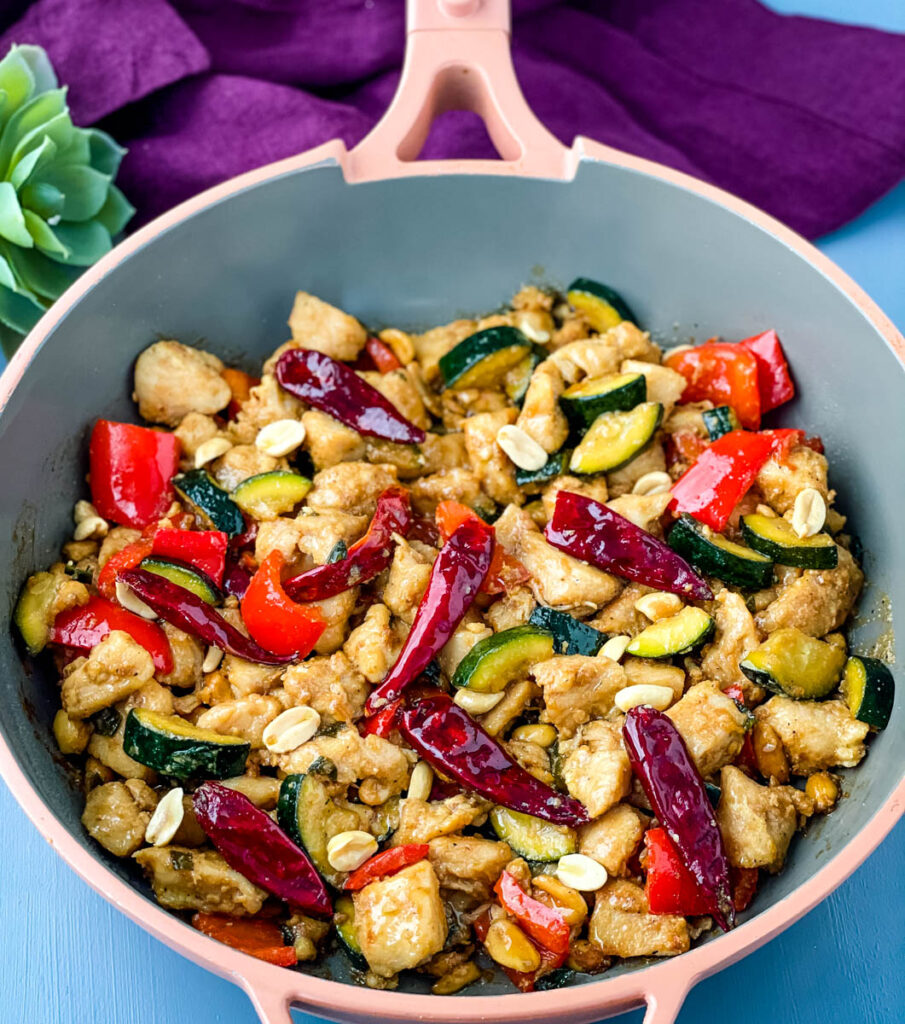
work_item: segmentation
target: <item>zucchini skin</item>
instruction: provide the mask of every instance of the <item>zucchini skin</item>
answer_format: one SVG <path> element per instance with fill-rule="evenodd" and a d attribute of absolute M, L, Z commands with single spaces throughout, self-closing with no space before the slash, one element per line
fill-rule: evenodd
<path fill-rule="evenodd" d="M 675 615 L 657 621 L 648 626 L 631 641 L 626 649 L 627 654 L 644 658 L 661 659 L 689 653 L 704 644 L 714 632 L 714 620 L 710 615 L 695 606 L 688 605 Z"/>
<path fill-rule="evenodd" d="M 123 747 L 126 754 L 135 760 L 161 773 L 181 779 L 194 778 L 221 779 L 243 774 L 250 749 L 248 741 L 237 742 L 231 737 L 210 738 L 216 734 L 198 729 L 182 718 L 178 719 L 179 727 L 189 735 L 167 731 L 167 719 L 173 717 L 133 708 L 127 716 L 123 737 Z"/>
<path fill-rule="evenodd" d="M 574 830 L 566 826 L 555 825 L 529 815 L 497 806 L 490 812 L 490 822 L 498 837 L 507 843 L 514 852 L 529 861 L 549 863 L 577 850 L 577 839 Z"/>
<path fill-rule="evenodd" d="M 638 321 L 633 311 L 619 293 L 607 285 L 590 278 L 580 277 L 572 281 L 567 290 L 567 297 L 570 303 L 587 314 L 592 325 L 598 332 L 602 332 L 625 320 L 638 324 Z M 584 295 L 590 296 L 597 303 L 591 303 L 580 299 Z"/>
<path fill-rule="evenodd" d="M 225 532 L 230 536 L 237 536 L 245 531 L 245 522 L 241 511 L 228 493 L 217 484 L 205 469 L 195 469 L 172 478 L 173 485 L 177 491 L 201 516 L 211 528 Z"/>
<path fill-rule="evenodd" d="M 845 652 L 831 644 L 811 637 L 791 626 L 774 631 L 739 663 L 739 668 L 751 681 L 773 692 L 783 694 L 794 699 L 818 700 L 828 696 L 836 687 L 840 680 L 846 660 Z"/>
<path fill-rule="evenodd" d="M 483 362 L 498 354 L 510 349 L 518 350 L 518 354 L 509 366 L 501 367 L 501 378 L 533 350 L 532 342 L 523 333 L 513 326 L 502 325 L 476 332 L 461 341 L 451 350 L 440 357 L 438 364 L 446 388 L 454 388 L 458 385 L 465 387 L 478 385 L 465 378 Z"/>
<path fill-rule="evenodd" d="M 281 785 L 277 806 L 277 822 L 290 837 L 307 852 L 316 869 L 327 882 L 336 888 L 340 886 L 343 875 L 332 868 L 327 858 L 326 817 L 332 806 L 332 802 L 322 781 L 310 772 L 306 774 L 292 774 L 285 777 Z"/>
<path fill-rule="evenodd" d="M 365 971 L 369 969 L 367 961 L 362 952 L 356 931 L 354 902 L 350 896 L 342 895 L 337 898 L 334 904 L 334 923 L 341 948 L 356 970 Z"/>
<path fill-rule="evenodd" d="M 594 382 L 584 381 L 567 389 L 560 397 L 560 404 L 573 430 L 580 432 L 590 427 L 598 416 L 605 412 L 628 411 L 647 400 L 647 388 L 645 376 L 640 373 L 635 374 L 611 374 L 609 378 L 627 378 L 619 386 L 593 394 L 580 394 L 579 390 Z M 599 378 L 602 382 L 608 378 Z"/>
<path fill-rule="evenodd" d="M 853 656 L 847 659 L 843 674 L 842 691 L 844 699 L 854 717 L 876 729 L 881 730 L 887 726 L 890 718 L 895 697 L 895 683 L 891 672 L 884 662 L 876 658 L 865 656 Z"/>
<path fill-rule="evenodd" d="M 222 596 L 219 590 L 209 576 L 195 567 L 180 561 L 156 556 L 144 558 L 138 567 L 158 575 L 190 591 L 209 604 L 214 605 L 220 602 Z"/>
<path fill-rule="evenodd" d="M 832 569 L 838 566 L 838 547 L 828 534 L 819 534 L 809 538 L 798 538 L 791 526 L 783 519 L 769 517 L 756 513 L 741 517 L 742 536 L 750 547 L 773 559 L 777 564 L 806 569 Z M 826 541 L 813 542 L 820 537 L 827 537 Z"/>
<path fill-rule="evenodd" d="M 529 623 L 550 632 L 553 636 L 554 654 L 595 656 L 610 636 L 586 624 L 563 612 L 541 605 L 537 605 L 529 618 Z"/>
<path fill-rule="evenodd" d="M 542 485 L 551 481 L 567 472 L 572 450 L 563 449 L 550 455 L 546 463 L 538 470 L 527 470 L 516 467 L 515 475 L 516 485 L 521 488 L 532 488 L 532 493 L 540 490 Z"/>
<path fill-rule="evenodd" d="M 48 619 L 48 612 L 57 592 L 57 582 L 52 573 L 42 572 L 30 576 L 26 581 L 19 596 L 13 615 L 13 621 L 20 633 L 29 654 L 35 656 L 41 652 L 47 644 L 50 633 L 50 623 Z"/>
<path fill-rule="evenodd" d="M 284 470 L 275 470 L 250 477 L 238 484 L 232 492 L 232 499 L 241 510 L 257 519 L 274 518 L 290 511 L 303 500 L 312 486 L 312 480 L 300 474 Z"/>
<path fill-rule="evenodd" d="M 531 623 L 495 633 L 478 642 L 465 656 L 456 668 L 451 682 L 454 687 L 471 689 L 481 692 L 498 692 L 515 679 L 532 664 L 549 659 L 554 654 L 554 643 L 552 633 Z"/>
<path fill-rule="evenodd" d="M 706 534 L 701 525 L 689 515 L 683 513 L 670 530 L 666 541 L 672 549 L 701 572 L 742 588 L 755 590 L 767 587 L 772 582 L 773 562 L 764 554 L 751 550 L 750 557 L 744 556 L 742 545 L 735 545 L 723 539 L 725 546 Z"/>
<path fill-rule="evenodd" d="M 740 428 L 739 422 L 733 409 L 727 405 L 722 405 L 709 410 L 703 410 L 701 414 L 704 424 L 708 431 L 709 439 L 713 441 L 724 435 Z"/>
<path fill-rule="evenodd" d="M 601 472 L 609 472 L 620 468 L 628 463 L 648 447 L 654 438 L 663 418 L 663 404 L 645 402 L 628 411 L 604 413 L 597 417 L 573 452 L 570 462 L 570 471 L 584 475 Z M 626 434 L 635 434 L 627 439 Z"/>

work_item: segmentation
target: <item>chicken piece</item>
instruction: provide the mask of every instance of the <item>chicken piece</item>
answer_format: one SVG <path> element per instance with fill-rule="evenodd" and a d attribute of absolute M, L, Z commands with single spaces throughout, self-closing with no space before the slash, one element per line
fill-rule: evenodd
<path fill-rule="evenodd" d="M 649 625 L 650 621 L 640 612 L 635 609 L 634 604 L 642 596 L 654 592 L 651 588 L 636 582 L 629 582 L 617 597 L 603 608 L 600 613 L 589 622 L 591 626 L 610 635 L 626 635 L 634 637 Z"/>
<path fill-rule="evenodd" d="M 173 668 L 170 673 L 158 675 L 158 680 L 165 685 L 182 689 L 193 688 L 202 679 L 202 666 L 204 655 L 204 648 L 198 639 L 165 622 L 161 624 L 170 646 L 173 658 Z"/>
<path fill-rule="evenodd" d="M 794 627 L 813 637 L 821 637 L 839 628 L 853 611 L 863 583 L 863 573 L 847 550 L 838 546 L 838 564 L 835 569 L 803 571 L 801 575 L 781 587 L 775 600 L 756 616 L 756 622 L 759 629 L 768 634 L 782 628 Z"/>
<path fill-rule="evenodd" d="M 580 311 L 572 311 L 563 319 L 559 327 L 554 331 L 550 346 L 553 351 L 557 350 L 576 341 L 589 338 L 591 334 L 591 327 L 585 315 Z"/>
<path fill-rule="evenodd" d="M 116 707 L 122 715 L 122 720 L 118 735 L 124 731 L 125 719 L 129 711 L 134 708 L 142 708 L 169 716 L 174 713 L 174 699 L 172 693 L 167 687 L 152 679 L 130 695 Z"/>
<path fill-rule="evenodd" d="M 703 412 L 714 407 L 711 401 L 706 400 L 696 403 L 683 403 L 675 407 L 668 417 L 664 418 L 663 429 L 666 433 L 671 434 L 682 432 L 693 433 L 705 441 L 709 441 L 709 432 L 703 418 Z"/>
<path fill-rule="evenodd" d="M 150 654 L 125 632 L 114 630 L 95 647 L 87 658 L 77 658 L 65 668 L 61 691 L 62 707 L 71 718 L 85 718 L 123 699 L 153 678 L 154 668 Z"/>
<path fill-rule="evenodd" d="M 307 506 L 320 513 L 338 511 L 357 516 L 373 517 L 379 495 L 389 487 L 399 483 L 396 468 L 385 464 L 374 465 L 364 462 L 344 462 L 319 471 L 314 478 L 314 486 L 307 496 Z"/>
<path fill-rule="evenodd" d="M 285 419 L 300 419 L 304 406 L 296 398 L 280 387 L 273 373 L 264 373 L 259 384 L 252 387 L 247 400 L 242 403 L 236 418 L 229 423 L 226 429 L 229 437 L 236 444 L 253 444 L 259 431 L 268 424 Z"/>
<path fill-rule="evenodd" d="M 429 860 L 437 875 L 441 888 L 462 891 L 478 902 L 490 900 L 493 886 L 513 856 L 511 849 L 505 842 L 497 842 L 474 836 L 455 835 L 438 837 L 430 841 Z"/>
<path fill-rule="evenodd" d="M 255 559 L 260 564 L 273 550 L 278 550 L 282 555 L 285 563 L 291 565 L 299 560 L 299 546 L 303 535 L 305 519 L 317 519 L 321 517 L 299 515 L 295 520 L 283 517 L 259 523 L 255 541 Z"/>
<path fill-rule="evenodd" d="M 450 638 L 437 655 L 440 666 L 447 677 L 451 679 L 461 661 L 477 643 L 493 635 L 493 630 L 486 626 L 481 619 L 480 615 L 473 606 L 468 611 L 463 619 L 458 625 Z"/>
<path fill-rule="evenodd" d="M 671 500 L 671 494 L 667 493 L 644 495 L 628 493 L 607 502 L 608 507 L 647 532 L 658 538 L 662 538 L 663 532 L 660 521 Z"/>
<path fill-rule="evenodd" d="M 366 440 L 354 430 L 325 413 L 312 409 L 303 413 L 301 419 L 306 431 L 305 446 L 317 470 L 323 470 L 343 462 L 363 460 L 366 452 Z"/>
<path fill-rule="evenodd" d="M 336 360 L 349 361 L 355 360 L 367 341 L 367 331 L 356 318 L 312 295 L 299 290 L 296 294 L 288 322 L 294 345 L 324 353 Z"/>
<path fill-rule="evenodd" d="M 127 527 L 116 526 L 110 529 L 101 544 L 98 554 L 98 568 L 101 569 L 112 556 L 141 538 L 141 531 Z"/>
<path fill-rule="evenodd" d="M 639 359 L 652 362 L 659 362 L 659 348 L 651 342 L 648 334 L 639 330 L 636 325 L 624 321 L 603 334 L 586 340 L 578 340 L 558 348 L 550 358 L 560 371 L 566 383 L 570 385 L 583 378 L 596 378 L 618 372 L 621 364 L 625 359 Z"/>
<path fill-rule="evenodd" d="M 675 701 L 679 700 L 683 694 L 685 686 L 686 676 L 685 671 L 680 667 L 659 661 L 627 656 L 622 659 L 621 664 L 625 673 L 626 685 L 652 685 L 669 687 L 673 692 Z"/>
<path fill-rule="evenodd" d="M 537 310 L 549 313 L 553 309 L 554 296 L 552 292 L 545 291 L 534 285 L 525 285 L 512 297 L 511 304 L 514 310 Z"/>
<path fill-rule="evenodd" d="M 521 715 L 528 703 L 540 695 L 540 690 L 529 678 L 510 683 L 505 689 L 503 699 L 490 710 L 477 718 L 485 731 L 492 736 L 500 736 L 514 720 Z"/>
<path fill-rule="evenodd" d="M 606 474 L 606 478 L 609 488 L 611 498 L 618 499 L 625 495 L 630 495 L 637 481 L 647 474 L 653 472 L 662 472 L 666 470 L 666 460 L 661 435 L 658 435 L 652 444 L 630 461 L 627 465 Z"/>
<path fill-rule="evenodd" d="M 347 656 L 369 683 L 376 684 L 382 681 L 398 656 L 404 637 L 399 630 L 393 627 L 389 610 L 384 604 L 376 603 L 369 608 L 364 619 L 350 634 L 343 648 Z"/>
<path fill-rule="evenodd" d="M 542 503 L 545 516 L 548 522 L 553 517 L 557 496 L 561 490 L 582 495 L 602 503 L 606 502 L 610 497 L 605 474 L 601 474 L 596 476 L 581 478 L 569 475 L 563 475 L 556 478 L 543 490 Z"/>
<path fill-rule="evenodd" d="M 460 319 L 431 329 L 420 335 L 412 335 L 411 338 L 417 360 L 427 381 L 432 384 L 440 378 L 438 366 L 439 359 L 466 338 L 476 332 L 476 321 L 467 319 Z"/>
<path fill-rule="evenodd" d="M 363 537 L 369 526 L 368 517 L 363 515 L 351 515 L 345 512 L 335 511 L 316 514 L 305 508 L 295 519 L 297 538 L 297 547 L 316 564 L 324 564 L 339 541 L 343 541 L 349 547 Z M 259 526 L 259 538 L 263 529 L 266 524 Z"/>
<path fill-rule="evenodd" d="M 412 377 L 404 367 L 386 373 L 374 372 L 364 372 L 359 375 L 391 403 L 403 417 L 422 429 L 427 429 L 430 425 L 430 420 L 420 392 Z"/>
<path fill-rule="evenodd" d="M 365 678 L 344 653 L 339 651 L 328 657 L 314 657 L 289 667 L 284 676 L 283 687 L 296 704 L 311 706 L 327 721 L 353 722 L 362 715 L 369 688 Z"/>
<path fill-rule="evenodd" d="M 680 733 L 699 772 L 705 778 L 735 759 L 741 750 L 749 720 L 731 698 L 722 693 L 714 683 L 705 680 L 690 687 L 683 697 L 666 712 Z"/>
<path fill-rule="evenodd" d="M 88 795 L 81 820 L 89 835 L 109 852 L 118 857 L 130 856 L 142 845 L 146 828 L 157 803 L 157 795 L 144 781 L 132 779 L 125 782 L 114 781 L 93 789 Z"/>
<path fill-rule="evenodd" d="M 628 876 L 628 863 L 638 848 L 646 828 L 647 819 L 635 808 L 627 803 L 619 803 L 608 810 L 605 814 L 586 825 L 581 826 L 578 831 L 579 852 L 594 859 L 603 865 L 611 877 Z"/>
<path fill-rule="evenodd" d="M 779 695 L 773 697 L 754 711 L 758 719 L 772 726 L 779 735 L 793 774 L 807 775 L 833 767 L 855 767 L 867 753 L 864 741 L 869 731 L 868 725 L 855 719 L 846 704 L 840 700 L 816 701 L 795 700 Z"/>
<path fill-rule="evenodd" d="M 221 662 L 220 669 L 228 682 L 231 694 L 235 698 L 241 698 L 256 694 L 266 694 L 273 690 L 279 683 L 283 671 L 282 667 L 263 665 L 248 661 L 231 654 L 226 654 Z"/>
<path fill-rule="evenodd" d="M 482 491 L 480 478 L 473 470 L 462 467 L 456 467 L 421 477 L 412 482 L 411 489 L 413 507 L 418 514 L 433 516 L 437 506 L 441 501 L 452 500 L 471 507 L 488 503 Z"/>
<path fill-rule="evenodd" d="M 190 411 L 213 415 L 226 407 L 232 398 L 230 387 L 221 375 L 223 364 L 217 356 L 183 345 L 175 340 L 163 340 L 153 344 L 142 352 L 135 364 L 133 399 L 138 403 L 140 416 L 148 421 L 176 428 Z"/>
<path fill-rule="evenodd" d="M 389 877 L 369 884 L 354 895 L 355 927 L 361 950 L 372 972 L 383 978 L 390 978 L 402 970 L 415 967 L 441 950 L 447 938 L 447 922 L 436 873 L 428 860 L 422 860 Z"/>
<path fill-rule="evenodd" d="M 755 480 L 755 484 L 767 503 L 781 515 L 793 508 L 796 497 L 804 488 L 811 487 L 819 491 L 829 505 L 826 457 L 807 446 L 799 445 L 792 448 L 782 461 L 773 458 L 764 463 Z"/>
<path fill-rule="evenodd" d="M 207 850 L 195 850 L 173 845 L 161 847 L 147 847 L 132 855 L 148 877 L 158 903 L 168 909 L 178 911 L 193 910 L 237 916 L 255 915 L 260 911 L 268 894 L 231 868 L 218 852 Z"/>
<path fill-rule="evenodd" d="M 551 759 L 547 750 L 536 743 L 529 740 L 511 738 L 502 744 L 513 759 L 531 775 L 548 785 L 555 786 L 555 779 L 551 770 Z"/>
<path fill-rule="evenodd" d="M 459 793 L 443 800 L 430 802 L 409 797 L 402 802 L 400 813 L 400 823 L 390 842 L 390 846 L 401 846 L 413 843 L 428 843 L 437 838 L 460 832 L 465 828 L 485 821 L 490 805 L 481 798 L 473 794 Z"/>
<path fill-rule="evenodd" d="M 315 643 L 314 652 L 322 655 L 331 654 L 340 649 L 349 635 L 349 620 L 355 609 L 358 600 L 359 588 L 353 587 L 334 596 L 317 602 L 312 602 L 310 606 L 318 610 L 328 626 Z"/>
<path fill-rule="evenodd" d="M 541 715 L 542 720 L 554 724 L 562 739 L 570 738 L 579 727 L 593 717 L 604 717 L 612 711 L 615 695 L 627 685 L 626 673 L 620 665 L 606 657 L 601 658 L 577 655 L 558 655 L 544 662 L 534 665 L 532 671 L 535 680 L 542 688 L 545 707 Z"/>
<path fill-rule="evenodd" d="M 530 589 L 524 586 L 519 586 L 505 593 L 497 600 L 493 602 L 484 614 L 485 619 L 495 632 L 500 632 L 507 629 L 527 623 L 536 606 L 536 601 Z"/>
<path fill-rule="evenodd" d="M 569 433 L 568 422 L 558 400 L 565 389 L 562 374 L 552 359 L 547 359 L 534 370 L 516 424 L 521 429 L 536 441 L 548 454 L 558 451 L 567 440 Z"/>
<path fill-rule="evenodd" d="M 750 681 L 738 667 L 746 655 L 761 643 L 761 638 L 754 621 L 742 595 L 724 588 L 716 596 L 711 609 L 715 622 L 715 634 L 713 642 L 704 648 L 701 659 L 701 667 L 705 677 L 716 681 L 722 690 L 733 684 L 741 685 L 748 703 L 754 703 L 763 698 L 763 689 Z"/>
<path fill-rule="evenodd" d="M 569 556 L 548 544 L 539 528 L 528 513 L 510 505 L 495 523 L 497 540 L 511 554 L 521 561 L 531 575 L 530 586 L 539 603 L 564 611 L 572 611 L 586 615 L 612 600 L 622 588 L 622 583 L 615 577 Z"/>
<path fill-rule="evenodd" d="M 219 485 L 227 491 L 231 491 L 243 481 L 254 476 L 274 471 L 279 468 L 285 468 L 285 462 L 266 454 L 252 444 L 235 445 L 210 464 L 212 475 Z"/>
<path fill-rule="evenodd" d="M 211 416 L 197 412 L 191 412 L 184 417 L 179 425 L 174 431 L 175 436 L 179 438 L 182 455 L 193 462 L 195 454 L 202 444 L 220 435 L 220 429 L 215 419 Z"/>
<path fill-rule="evenodd" d="M 486 388 L 471 388 L 460 390 L 447 389 L 440 394 L 440 408 L 442 423 L 445 430 L 453 432 L 463 431 L 465 423 L 473 416 L 485 413 L 491 413 L 513 408 L 503 390 Z"/>
<path fill-rule="evenodd" d="M 463 426 L 466 449 L 473 469 L 477 474 L 484 492 L 500 504 L 514 503 L 521 504 L 525 498 L 515 480 L 515 466 L 497 443 L 497 434 L 503 426 L 513 424 L 516 419 L 516 411 L 510 407 L 494 412 L 480 413 L 467 419 Z"/>
<path fill-rule="evenodd" d="M 331 930 L 331 925 L 329 921 L 319 920 L 300 913 L 294 913 L 287 921 L 285 927 L 291 937 L 291 943 L 299 963 L 314 960 L 319 956 L 319 944 L 324 940 Z"/>
<path fill-rule="evenodd" d="M 464 434 L 460 431 L 441 434 L 427 432 L 425 440 L 420 447 L 423 460 L 423 474 L 428 475 L 442 473 L 458 468 L 469 469 L 470 465 L 465 444 Z"/>
<path fill-rule="evenodd" d="M 429 560 L 406 541 L 397 542 L 395 549 L 386 584 L 383 591 L 383 601 L 393 615 L 410 625 L 422 596 L 426 588 L 431 574 L 432 566 Z"/>
<path fill-rule="evenodd" d="M 646 380 L 646 401 L 657 402 L 664 406 L 664 419 L 668 418 L 684 392 L 687 382 L 683 375 L 668 367 L 655 362 L 626 359 L 620 366 L 620 373 L 642 373 Z"/>
<path fill-rule="evenodd" d="M 621 879 L 611 879 L 597 892 L 589 926 L 589 938 L 604 954 L 625 958 L 644 956 L 670 956 L 685 952 L 691 947 L 686 919 L 680 916 L 650 913 L 643 886 Z"/>
<path fill-rule="evenodd" d="M 631 769 L 629 759 L 621 739 L 621 723 L 597 720 L 583 724 L 574 737 L 560 742 L 559 749 L 562 760 L 562 777 L 570 794 L 580 800 L 593 818 L 599 817 L 629 794 L 631 783 Z"/>
<path fill-rule="evenodd" d="M 728 859 L 733 866 L 743 868 L 764 868 L 773 874 L 781 869 L 792 837 L 798 826 L 799 809 L 809 798 L 788 786 L 768 786 L 760 785 L 735 766 L 728 765 L 722 768 L 720 777 L 721 795 L 716 815 Z M 812 801 L 808 813 L 814 810 Z"/>
<path fill-rule="evenodd" d="M 383 439 L 365 438 L 365 451 L 364 460 L 372 464 L 379 464 L 392 466 L 396 470 L 399 480 L 413 480 L 423 475 L 424 460 L 419 447 L 411 444 L 397 444 Z"/>
<path fill-rule="evenodd" d="M 119 732 L 112 736 L 104 736 L 96 731 L 92 733 L 87 749 L 88 756 L 125 779 L 136 779 L 152 784 L 156 781 L 156 774 L 153 770 L 129 757 L 124 751 L 121 728 Z"/>
<path fill-rule="evenodd" d="M 242 698 L 224 701 L 202 712 L 195 721 L 198 727 L 226 735 L 240 737 L 250 742 L 253 749 L 263 749 L 263 730 L 285 709 L 282 701 L 272 694 L 263 695 L 254 693 Z"/>

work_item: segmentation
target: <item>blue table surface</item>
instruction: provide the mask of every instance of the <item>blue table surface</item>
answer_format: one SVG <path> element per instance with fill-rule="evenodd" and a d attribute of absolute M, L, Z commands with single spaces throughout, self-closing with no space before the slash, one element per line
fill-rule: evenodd
<path fill-rule="evenodd" d="M 177 1022 L 253 1024 L 257 1019 L 247 998 L 234 986 L 198 968 L 162 945 L 88 889 L 41 839 L 4 786 L 0 785 L 0 820 L 4 839 L 0 875 L 0 1024 L 170 1024 Z M 905 874 L 905 820 L 852 878 L 804 919 L 750 957 L 696 986 L 681 1013 L 680 1024 L 717 1020 L 741 1024 L 770 1021 L 786 1024 L 885 1024 L 905 1021 L 905 924 L 901 880 Z M 905 329 L 905 187 L 903 183 L 849 226 L 820 242 L 820 247 L 868 291 L 901 329 Z M 771 0 L 776 9 L 905 31 L 905 2 L 897 0 Z M 641 1024 L 641 1010 L 619 1017 L 621 1024 Z M 296 1012 L 296 1022 L 315 1020 Z"/>

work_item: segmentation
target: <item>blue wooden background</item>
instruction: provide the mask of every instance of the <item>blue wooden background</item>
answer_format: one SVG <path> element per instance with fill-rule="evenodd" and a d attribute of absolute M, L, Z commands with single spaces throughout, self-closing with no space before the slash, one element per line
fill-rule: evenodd
<path fill-rule="evenodd" d="M 41 839 L 0 782 L 0 1024 L 167 1024 L 190 1020 L 195 1024 L 254 1024 L 257 1018 L 244 994 L 164 947 L 90 891 Z M 905 822 L 901 822 L 884 844 L 850 880 L 805 919 L 747 959 L 696 987 L 679 1017 L 680 1024 L 718 1020 L 730 1024 L 893 1024 L 905 1021 L 905 910 L 902 880 L 905 875 Z M 905 183 L 848 227 L 820 242 L 822 248 L 868 290 L 901 329 L 905 329 Z M 770 0 L 776 9 L 905 31 L 905 0 Z M 619 1018 L 620 1024 L 640 1024 L 640 1011 Z M 296 1022 L 315 1020 L 296 1013 Z"/>

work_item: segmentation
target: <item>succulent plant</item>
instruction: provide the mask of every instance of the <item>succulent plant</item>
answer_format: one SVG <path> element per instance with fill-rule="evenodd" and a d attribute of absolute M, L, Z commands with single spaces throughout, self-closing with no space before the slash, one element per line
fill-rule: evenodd
<path fill-rule="evenodd" d="M 123 229 L 135 210 L 113 183 L 125 150 L 102 130 L 74 127 L 68 110 L 65 87 L 60 89 L 51 63 L 43 48 L 27 45 L 13 46 L 0 63 L 0 321 L 3 346 L 7 349 L 31 329 L 49 305 L 87 268 L 111 248 L 113 238 Z"/>

